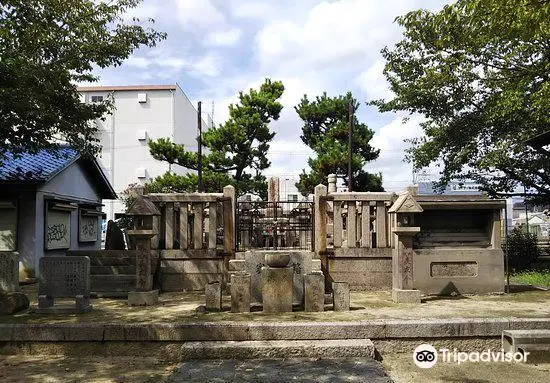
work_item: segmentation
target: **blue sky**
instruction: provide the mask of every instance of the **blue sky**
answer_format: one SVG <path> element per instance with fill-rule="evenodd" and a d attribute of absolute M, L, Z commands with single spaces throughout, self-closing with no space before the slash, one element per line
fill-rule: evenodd
<path fill-rule="evenodd" d="M 228 104 L 235 102 L 238 91 L 259 86 L 266 77 L 283 81 L 286 89 L 282 101 L 284 107 L 280 120 L 272 124 L 272 129 L 277 132 L 269 154 L 272 164 L 268 174 L 285 176 L 301 173 L 311 152 L 299 139 L 301 123 L 293 108 L 305 93 L 312 98 L 324 91 L 335 96 L 350 91 L 363 103 L 358 113 L 360 120 L 366 123 L 376 132 L 372 144 L 381 150 L 380 158 L 366 166 L 367 171 L 383 173 L 386 190 L 399 190 L 412 181 L 411 166 L 403 162 L 404 150 L 407 146 L 403 139 L 421 134 L 418 124 L 420 117 L 415 116 L 406 124 L 402 124 L 402 116 L 390 113 L 381 115 L 375 108 L 367 107 L 364 102 L 370 99 L 392 97 L 382 74 L 384 62 L 379 51 L 385 46 L 390 46 L 400 39 L 401 31 L 393 21 L 395 17 L 417 8 L 439 9 L 447 2 L 439 0 L 338 0 L 334 1 L 300 0 L 146 0 L 127 16 L 155 19 L 155 28 L 168 33 L 168 38 L 153 49 L 139 49 L 120 67 L 99 71 L 101 85 L 164 84 L 178 83 L 194 103 L 200 99 L 209 110 L 214 101 L 214 119 L 218 124 L 228 117 Z"/>

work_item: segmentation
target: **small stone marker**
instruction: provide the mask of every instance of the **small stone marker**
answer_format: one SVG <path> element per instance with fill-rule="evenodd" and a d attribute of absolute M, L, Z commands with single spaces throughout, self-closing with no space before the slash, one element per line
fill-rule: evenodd
<path fill-rule="evenodd" d="M 266 266 L 261 268 L 262 279 L 263 312 L 271 313 L 288 312 L 292 312 L 293 288 L 294 267 L 275 268 Z"/>
<path fill-rule="evenodd" d="M 304 293 L 305 297 L 304 308 L 306 312 L 311 312 L 324 311 L 324 275 L 320 272 L 314 272 L 304 276 Z"/>
<path fill-rule="evenodd" d="M 19 283 L 19 254 L 15 252 L 2 252 L 0 255 L 0 315 L 7 315 L 29 308 L 29 301 L 25 294 L 20 292 Z"/>
<path fill-rule="evenodd" d="M 247 273 L 240 272 L 231 275 L 231 312 L 235 313 L 246 312 L 250 312 L 251 284 L 251 276 Z"/>
<path fill-rule="evenodd" d="M 86 256 L 45 256 L 40 259 L 39 266 L 40 273 L 39 282 L 39 296 L 38 313 L 64 313 L 83 312 L 88 311 L 92 308 L 90 304 L 90 259 Z M 75 298 L 75 308 L 61 308 L 53 307 L 55 298 Z"/>
<path fill-rule="evenodd" d="M 349 284 L 346 282 L 332 282 L 333 294 L 333 307 L 334 311 L 349 311 L 350 307 L 350 297 Z"/>
<path fill-rule="evenodd" d="M 109 220 L 107 224 L 106 236 L 105 245 L 105 250 L 124 250 L 126 249 L 123 232 L 113 220 Z"/>
<path fill-rule="evenodd" d="M 217 281 L 207 283 L 205 286 L 206 310 L 211 311 L 221 311 L 222 305 L 222 299 L 221 282 Z"/>

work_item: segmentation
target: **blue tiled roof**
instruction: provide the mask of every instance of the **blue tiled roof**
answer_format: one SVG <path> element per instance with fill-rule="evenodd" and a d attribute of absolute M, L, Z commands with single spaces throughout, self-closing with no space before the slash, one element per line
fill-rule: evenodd
<path fill-rule="evenodd" d="M 79 156 L 77 150 L 64 146 L 54 149 L 42 150 L 36 154 L 23 154 L 19 156 L 15 156 L 8 152 L 6 157 L 0 164 L 0 181 L 22 181 L 43 182 L 47 181 L 76 160 Z"/>

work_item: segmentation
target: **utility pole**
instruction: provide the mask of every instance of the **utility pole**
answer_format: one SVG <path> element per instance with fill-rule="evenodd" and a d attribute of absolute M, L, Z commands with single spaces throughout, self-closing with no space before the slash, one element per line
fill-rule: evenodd
<path fill-rule="evenodd" d="M 352 163 L 353 143 L 354 119 L 354 111 L 353 98 L 349 99 L 348 112 L 349 117 L 348 136 L 348 177 L 348 192 L 353 192 L 353 184 Z"/>
<path fill-rule="evenodd" d="M 198 138 L 198 152 L 197 150 L 198 156 L 198 191 L 203 193 L 202 166 L 202 113 L 201 108 L 202 104 L 200 100 L 198 103 L 197 124 L 199 133 Z"/>

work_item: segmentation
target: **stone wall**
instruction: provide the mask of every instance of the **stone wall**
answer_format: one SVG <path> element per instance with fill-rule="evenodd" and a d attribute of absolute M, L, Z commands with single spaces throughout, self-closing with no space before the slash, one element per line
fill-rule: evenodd
<path fill-rule="evenodd" d="M 351 290 L 360 291 L 371 291 L 390 290 L 392 282 L 392 260 L 391 253 L 392 249 L 388 248 L 375 249 L 361 248 L 335 249 L 335 256 L 324 257 L 323 262 L 326 278 L 326 285 L 330 286 L 332 282 L 347 282 Z"/>
<path fill-rule="evenodd" d="M 210 282 L 218 281 L 222 283 L 226 281 L 227 273 L 226 260 L 214 249 L 204 249 L 200 250 L 161 250 L 160 255 L 160 286 L 162 291 L 203 291 L 206 285 Z"/>
<path fill-rule="evenodd" d="M 424 294 L 438 294 L 447 295 L 454 292 L 462 294 L 476 294 L 504 292 L 504 267 L 502 250 L 496 249 L 419 249 L 415 251 L 413 267 L 414 279 L 414 288 L 418 289 Z"/>

